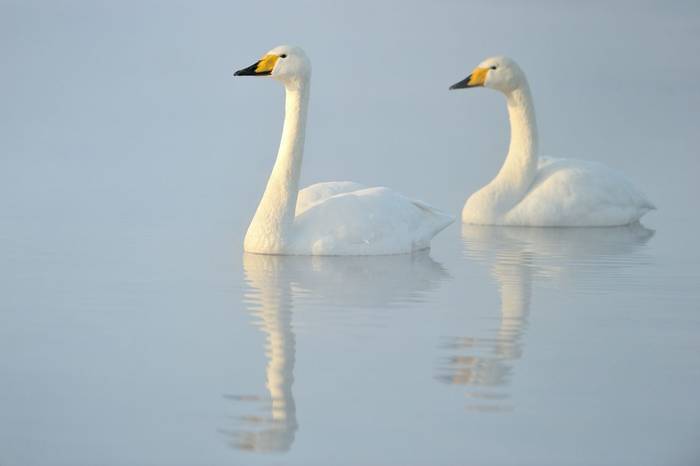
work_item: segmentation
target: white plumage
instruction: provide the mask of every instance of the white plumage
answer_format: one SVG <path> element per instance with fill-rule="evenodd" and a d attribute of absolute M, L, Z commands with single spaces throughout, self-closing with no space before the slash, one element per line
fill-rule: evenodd
<path fill-rule="evenodd" d="M 511 130 L 511 139 L 508 155 L 498 174 L 491 182 L 468 198 L 462 212 L 462 222 L 469 224 L 537 226 L 607 226 L 624 225 L 636 222 L 655 206 L 621 173 L 596 162 L 571 159 L 538 158 L 538 139 L 534 107 L 528 84 L 524 74 L 514 61 L 505 57 L 493 57 L 482 62 L 468 78 L 452 86 L 453 89 L 482 86 L 493 88 L 506 94 Z"/>
<path fill-rule="evenodd" d="M 654 207 L 645 197 L 622 173 L 597 162 L 583 160 L 540 157 L 537 172 L 527 195 L 505 215 L 506 224 L 517 225 L 558 226 L 607 226 L 624 225 L 637 222 L 639 218 Z"/>
<path fill-rule="evenodd" d="M 453 218 L 422 202 L 410 199 L 387 188 L 380 187 L 368 188 L 353 182 L 337 182 L 321 183 L 299 190 L 298 186 L 302 160 L 311 67 L 305 53 L 299 47 L 281 46 L 272 50 L 251 67 L 238 71 L 237 75 L 268 75 L 282 82 L 286 88 L 285 119 L 279 151 L 265 191 L 244 240 L 244 250 L 252 253 L 307 255 L 373 255 L 407 253 L 428 248 L 434 235 L 453 222 Z"/>
<path fill-rule="evenodd" d="M 404 253 L 428 248 L 434 235 L 454 221 L 451 217 L 419 201 L 412 200 L 390 189 L 383 187 L 366 188 L 351 182 L 330 182 L 313 185 L 301 191 L 295 220 L 296 240 L 290 249 L 290 253 L 303 254 L 307 251 L 320 255 L 364 255 Z M 308 198 L 317 198 L 315 202 L 308 202 Z M 329 194 L 324 198 L 318 194 Z"/>

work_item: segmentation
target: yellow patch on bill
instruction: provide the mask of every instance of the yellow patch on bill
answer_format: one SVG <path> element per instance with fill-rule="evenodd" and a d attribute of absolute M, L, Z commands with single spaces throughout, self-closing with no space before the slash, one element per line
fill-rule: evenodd
<path fill-rule="evenodd" d="M 256 73 L 268 73 L 272 71 L 276 63 L 280 56 L 274 55 L 266 55 L 259 61 L 257 66 L 255 70 Z"/>
<path fill-rule="evenodd" d="M 470 79 L 468 83 L 469 86 L 483 86 L 487 76 L 489 69 L 487 68 L 476 68 L 472 73 Z"/>

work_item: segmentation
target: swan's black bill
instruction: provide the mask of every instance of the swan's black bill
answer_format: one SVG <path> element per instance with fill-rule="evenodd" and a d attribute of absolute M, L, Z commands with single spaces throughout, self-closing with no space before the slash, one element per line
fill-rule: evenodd
<path fill-rule="evenodd" d="M 261 61 L 257 61 L 249 67 L 239 70 L 234 73 L 234 76 L 267 76 L 271 74 L 271 70 L 263 71 L 256 71 Z"/>
<path fill-rule="evenodd" d="M 470 85 L 469 83 L 472 78 L 472 74 L 468 75 L 465 79 L 458 82 L 449 87 L 450 90 L 461 89 L 466 88 L 477 87 L 481 85 Z"/>

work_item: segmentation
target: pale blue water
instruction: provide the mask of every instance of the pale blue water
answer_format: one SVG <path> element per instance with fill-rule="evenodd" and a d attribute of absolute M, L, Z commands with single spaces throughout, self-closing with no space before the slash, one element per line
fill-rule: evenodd
<path fill-rule="evenodd" d="M 68 3 L 0 1 L 1 50 L 0 169 L 0 465 L 658 465 L 692 465 L 700 462 L 700 246 L 698 239 L 698 92 L 700 15 L 696 3 L 617 3 L 603 7 L 573 3 L 409 3 L 313 3 L 245 6 L 223 3 Z M 460 93 L 445 90 L 490 53 L 516 56 L 531 79 L 545 154 L 599 160 L 626 172 L 659 207 L 638 226 L 604 229 L 542 229 L 451 226 L 435 239 L 432 250 L 413 255 L 367 258 L 271 257 L 242 254 L 241 241 L 270 169 L 281 127 L 282 92 L 275 83 L 229 77 L 280 41 L 302 44 L 315 65 L 303 183 L 339 179 L 387 185 L 458 214 L 466 196 L 494 175 L 507 148 L 507 122 L 502 98 L 483 89 Z"/>
<path fill-rule="evenodd" d="M 3 464 L 692 464 L 696 456 L 700 409 L 695 401 L 699 381 L 698 248 L 680 253 L 678 244 L 694 244 L 694 235 L 671 224 L 673 235 L 637 227 L 606 229 L 536 229 L 469 227 L 448 229 L 430 253 L 372 258 L 316 258 L 243 255 L 231 249 L 227 236 L 192 227 L 186 234 L 160 229 L 91 230 L 64 228 L 42 244 L 43 232 L 12 244 L 11 273 L 4 269 L 1 351 L 3 422 L 0 431 Z"/>

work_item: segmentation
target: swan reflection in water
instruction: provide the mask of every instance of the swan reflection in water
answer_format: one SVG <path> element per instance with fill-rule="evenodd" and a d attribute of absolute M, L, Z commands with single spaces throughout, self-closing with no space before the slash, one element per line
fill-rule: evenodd
<path fill-rule="evenodd" d="M 655 233 L 638 224 L 628 226 L 600 228 L 545 228 L 484 226 L 462 225 L 463 250 L 467 258 L 487 265 L 498 286 L 500 297 L 500 320 L 498 328 L 491 337 L 455 336 L 443 339 L 443 347 L 451 354 L 436 377 L 445 383 L 469 386 L 467 396 L 479 401 L 467 406 L 468 410 L 489 411 L 509 410 L 509 406 L 501 404 L 508 396 L 498 390 L 509 383 L 513 364 L 523 353 L 522 342 L 529 316 L 533 282 L 540 286 L 550 286 L 579 293 L 591 292 L 598 293 L 623 285 L 630 279 L 623 269 L 648 263 L 643 246 Z"/>
<path fill-rule="evenodd" d="M 436 289 L 449 275 L 441 265 L 431 259 L 426 250 L 409 255 L 338 257 L 326 256 L 284 256 L 243 254 L 243 266 L 246 282 L 246 307 L 266 336 L 266 387 L 270 397 L 246 396 L 228 396 L 235 401 L 254 401 L 262 404 L 266 412 L 265 416 L 248 416 L 241 418 L 236 429 L 222 430 L 231 440 L 231 445 L 239 449 L 261 452 L 285 452 L 291 448 L 299 426 L 293 391 L 296 339 L 292 319 L 295 305 L 314 303 L 326 307 L 345 308 L 384 308 L 424 300 L 426 293 Z"/>

